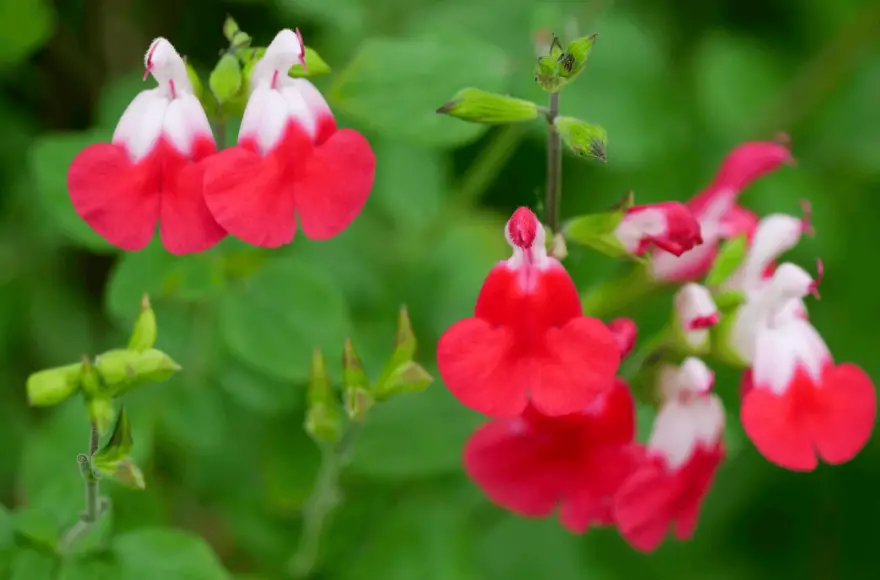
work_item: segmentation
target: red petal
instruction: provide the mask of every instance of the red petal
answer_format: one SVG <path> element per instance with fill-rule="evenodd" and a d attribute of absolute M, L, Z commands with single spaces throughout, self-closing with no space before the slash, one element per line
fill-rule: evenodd
<path fill-rule="evenodd" d="M 361 212 L 373 187 L 376 159 L 367 139 L 359 133 L 350 129 L 342 129 L 334 134 L 321 146 L 314 151 L 303 172 L 297 179 L 294 191 L 296 208 L 305 235 L 311 239 L 322 240 L 331 238 L 342 232 Z"/>
<path fill-rule="evenodd" d="M 613 505 L 614 517 L 621 535 L 635 548 L 644 552 L 652 552 L 663 542 L 672 519 L 671 508 L 676 495 L 674 480 L 666 472 L 661 460 L 653 459 L 643 464 L 624 484 L 615 496 Z"/>
<path fill-rule="evenodd" d="M 448 329 L 439 340 L 437 351 L 438 370 L 447 387 L 465 406 L 487 415 L 499 417 L 513 417 L 521 414 L 527 406 L 527 375 L 521 371 L 520 362 L 511 355 L 514 343 L 511 332 L 504 328 L 494 328 L 484 321 L 476 318 L 469 318 L 458 322 Z"/>
<path fill-rule="evenodd" d="M 554 326 L 560 326 L 574 318 L 582 315 L 582 307 L 577 289 L 569 275 L 561 265 L 554 265 L 543 271 L 533 268 L 528 270 L 523 266 L 513 271 L 505 262 L 501 262 L 491 270 L 480 291 L 475 307 L 475 316 L 486 320 L 495 325 L 505 325 L 518 328 L 521 334 L 533 334 Z M 523 288 L 522 276 L 534 277 L 534 285 L 527 290 Z"/>
<path fill-rule="evenodd" d="M 145 248 L 152 238 L 159 215 L 161 164 L 158 158 L 151 154 L 135 166 L 120 147 L 105 143 L 99 143 L 87 147 L 75 157 L 68 171 L 67 183 L 72 203 L 77 213 L 100 235 L 110 243 L 126 251 L 135 251 Z"/>
<path fill-rule="evenodd" d="M 755 387 L 748 389 L 743 398 L 740 415 L 744 430 L 759 452 L 769 461 L 787 469 L 799 471 L 813 471 L 817 466 L 818 462 L 811 439 L 809 430 L 803 420 L 803 411 L 813 407 L 812 397 L 814 389 L 812 381 L 802 370 L 798 369 L 794 379 L 785 393 L 779 396 L 768 389 Z"/>
<path fill-rule="evenodd" d="M 614 337 L 605 325 L 595 318 L 580 317 L 572 320 L 561 328 L 551 328 L 547 331 L 544 348 L 529 365 L 529 388 L 533 404 L 541 413 L 551 416 L 563 415 L 580 411 L 588 406 L 601 394 L 614 386 L 614 376 L 620 364 L 620 350 Z"/>
<path fill-rule="evenodd" d="M 281 151 L 264 158 L 248 147 L 238 146 L 225 149 L 204 161 L 204 194 L 207 205 L 216 221 L 229 233 L 250 244 L 265 247 L 278 247 L 292 241 L 296 228 L 292 182 L 287 173 L 287 160 Z"/>
<path fill-rule="evenodd" d="M 508 509 L 528 517 L 539 517 L 549 515 L 555 508 L 568 481 L 567 463 L 558 460 L 553 447 L 554 440 L 536 434 L 519 418 L 490 421 L 478 429 L 467 442 L 464 452 L 464 463 L 466 472 L 483 490 L 492 501 Z"/>
<path fill-rule="evenodd" d="M 676 538 L 683 541 L 691 538 L 695 530 L 702 502 L 708 492 L 718 467 L 724 458 L 724 450 L 720 444 L 713 449 L 697 448 L 689 462 L 675 475 L 680 494 L 676 504 L 678 511 L 673 516 L 675 521 L 674 532 Z"/>
<path fill-rule="evenodd" d="M 225 237 L 226 232 L 215 220 L 205 202 L 203 188 L 203 165 L 194 163 L 170 151 L 165 159 L 163 192 L 161 200 L 160 219 L 160 233 L 164 247 L 171 253 L 179 255 L 204 251 L 212 247 Z"/>
<path fill-rule="evenodd" d="M 808 417 L 810 433 L 819 455 L 826 463 L 839 464 L 851 460 L 867 443 L 873 430 L 876 417 L 876 392 L 870 377 L 860 368 L 851 364 L 843 364 L 836 367 L 826 367 L 821 388 L 816 391 L 817 403 L 817 412 Z"/>

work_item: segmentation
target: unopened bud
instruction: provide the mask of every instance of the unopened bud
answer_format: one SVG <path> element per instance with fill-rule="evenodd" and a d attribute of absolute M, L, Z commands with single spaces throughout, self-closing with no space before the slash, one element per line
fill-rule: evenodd
<path fill-rule="evenodd" d="M 405 305 L 400 308 L 398 319 L 398 325 L 395 340 L 395 354 L 404 360 L 411 360 L 415 354 L 417 342 L 406 306 Z"/>
<path fill-rule="evenodd" d="M 87 398 L 86 403 L 87 410 L 91 421 L 101 436 L 105 435 L 109 431 L 113 424 L 114 418 L 114 412 L 111 398 L 104 396 Z"/>
<path fill-rule="evenodd" d="M 608 158 L 606 152 L 607 144 L 607 133 L 603 127 L 596 125 L 591 125 L 573 117 L 559 116 L 554 121 L 554 126 L 570 150 L 580 157 L 593 157 L 604 161 Z"/>
<path fill-rule="evenodd" d="M 345 406 L 346 412 L 349 418 L 354 421 L 364 421 L 368 412 L 375 402 L 373 395 L 368 390 L 361 388 L 354 388 L 345 390 Z"/>
<path fill-rule="evenodd" d="M 136 320 L 131 338 L 127 349 L 137 352 L 143 352 L 153 347 L 157 338 L 157 322 L 155 313 L 150 304 L 149 296 L 145 294 L 142 299 L 140 312 Z"/>
<path fill-rule="evenodd" d="M 394 396 L 402 394 L 419 392 L 425 390 L 433 380 L 432 376 L 422 367 L 417 363 L 413 361 L 407 361 L 393 370 L 388 379 L 376 385 L 375 396 L 377 400 L 386 400 Z"/>
<path fill-rule="evenodd" d="M 105 394 L 105 389 L 100 375 L 90 359 L 84 354 L 81 360 L 81 376 L 80 381 L 84 392 L 88 397 L 97 396 L 101 396 Z"/>
<path fill-rule="evenodd" d="M 225 38 L 232 44 L 234 37 L 241 32 L 239 27 L 237 23 L 231 16 L 227 15 L 223 25 L 223 33 Z"/>
<path fill-rule="evenodd" d="M 80 387 L 81 363 L 77 363 L 69 365 L 43 370 L 32 374 L 27 378 L 26 388 L 28 403 L 33 406 L 51 406 L 62 402 L 75 394 Z"/>
<path fill-rule="evenodd" d="M 218 103 L 222 105 L 229 101 L 241 91 L 243 79 L 239 60 L 236 56 L 227 53 L 222 56 L 211 73 L 209 79 L 209 86 Z"/>
<path fill-rule="evenodd" d="M 161 351 L 152 348 L 140 353 L 124 350 L 111 350 L 99 356 L 96 361 L 95 366 L 113 397 L 118 397 L 130 391 L 139 386 L 152 382 L 163 382 L 182 369 L 170 356 Z"/>
<path fill-rule="evenodd" d="M 289 76 L 296 77 L 313 77 L 322 76 L 330 73 L 332 69 L 312 47 L 305 47 L 304 60 L 305 58 L 306 68 L 298 63 L 293 66 L 289 72 Z"/>
<path fill-rule="evenodd" d="M 437 110 L 437 113 L 449 115 L 467 121 L 486 124 L 504 124 L 532 120 L 538 117 L 539 109 L 535 103 L 527 100 L 496 94 L 473 88 L 465 88 L 457 93 L 451 100 Z"/>
<path fill-rule="evenodd" d="M 341 439 L 343 427 L 341 414 L 338 401 L 327 377 L 325 360 L 319 348 L 314 350 L 311 366 L 311 373 L 308 390 L 308 400 L 309 404 L 304 427 L 308 434 L 317 441 L 335 443 Z"/>
<path fill-rule="evenodd" d="M 560 67 L 560 76 L 564 78 L 567 82 L 571 82 L 581 74 L 585 68 L 590 54 L 594 44 L 598 37 L 597 33 L 587 37 L 578 38 L 570 42 L 567 46 L 563 54 L 559 57 Z"/>
<path fill-rule="evenodd" d="M 364 370 L 362 362 L 350 338 L 345 341 L 343 357 L 343 384 L 346 389 L 369 389 L 369 379 Z"/>
<path fill-rule="evenodd" d="M 543 89 L 548 92 L 554 93 L 559 91 L 563 86 L 565 81 L 561 78 L 559 73 L 560 67 L 557 56 L 540 56 L 536 62 L 534 69 L 534 74 L 535 82 Z"/>

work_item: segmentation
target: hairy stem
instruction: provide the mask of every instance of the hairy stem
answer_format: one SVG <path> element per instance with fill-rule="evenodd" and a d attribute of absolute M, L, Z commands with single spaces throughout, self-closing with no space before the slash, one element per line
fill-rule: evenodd
<path fill-rule="evenodd" d="M 547 117 L 549 123 L 548 134 L 547 159 L 546 211 L 548 225 L 554 234 L 559 231 L 561 176 L 562 171 L 561 138 L 553 123 L 559 112 L 559 92 L 550 94 L 550 102 Z"/>
<path fill-rule="evenodd" d="M 343 470 L 350 462 L 353 456 L 354 444 L 361 425 L 352 421 L 346 430 L 341 441 L 336 445 L 321 445 L 321 462 L 314 489 L 303 510 L 303 528 L 297 549 L 290 561 L 289 568 L 291 576 L 298 579 L 308 578 L 313 572 L 318 559 L 321 540 L 329 522 L 331 513 L 342 503 L 343 498 L 340 486 L 340 477 Z"/>
<path fill-rule="evenodd" d="M 99 434 L 95 424 L 91 423 L 90 427 L 89 448 L 88 455 L 80 454 L 77 458 L 79 468 L 85 482 L 85 510 L 80 515 L 78 520 L 64 535 L 59 543 L 59 552 L 68 553 L 78 541 L 89 532 L 98 520 L 102 512 L 102 507 L 99 498 L 99 479 L 91 464 L 91 457 L 97 452 L 99 444 Z"/>

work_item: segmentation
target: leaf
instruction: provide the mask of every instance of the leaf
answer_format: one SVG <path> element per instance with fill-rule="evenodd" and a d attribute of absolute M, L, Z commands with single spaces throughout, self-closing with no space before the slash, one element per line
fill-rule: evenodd
<path fill-rule="evenodd" d="M 586 246 L 614 258 L 625 258 L 642 262 L 642 259 L 630 253 L 622 244 L 615 234 L 616 229 L 626 214 L 627 209 L 632 206 L 632 197 L 630 193 L 615 209 L 607 212 L 578 216 L 565 223 L 563 227 L 563 234 L 567 240 Z"/>
<path fill-rule="evenodd" d="M 303 393 L 296 385 L 268 377 L 250 368 L 231 357 L 227 356 L 221 359 L 221 366 L 217 373 L 217 380 L 221 388 L 239 405 L 261 414 L 272 415 L 284 413 L 301 407 L 303 399 Z"/>
<path fill-rule="evenodd" d="M 223 54 L 209 76 L 209 86 L 214 96 L 221 105 L 225 103 L 238 94 L 242 87 L 243 82 L 241 66 L 238 58 L 232 54 Z"/>
<path fill-rule="evenodd" d="M 35 141 L 29 152 L 28 167 L 38 195 L 39 206 L 67 238 L 79 245 L 94 251 L 107 252 L 115 251 L 114 247 L 93 231 L 90 227 L 75 211 L 68 193 L 66 179 L 68 168 L 76 155 L 91 144 L 109 141 L 111 136 L 107 131 L 96 129 L 88 132 L 51 134 L 41 137 Z"/>
<path fill-rule="evenodd" d="M 435 150 L 416 146 L 395 139 L 380 138 L 372 143 L 376 156 L 383 161 L 377 165 L 375 183 L 370 203 L 379 207 L 386 216 L 393 221 L 395 230 L 418 231 L 437 219 L 443 207 L 443 200 L 449 187 L 449 178 L 450 170 L 448 161 L 443 154 Z M 413 203 L 413 194 L 418 190 L 418 203 Z"/>
<path fill-rule="evenodd" d="M 32 549 L 26 549 L 15 552 L 12 559 L 10 570 L 10 580 L 48 580 L 53 578 L 53 573 L 55 562 L 50 556 Z"/>
<path fill-rule="evenodd" d="M 478 86 L 485 91 L 504 92 L 508 83 L 510 63 L 497 47 L 467 36 L 452 38 L 430 37 L 415 39 L 372 38 L 364 42 L 344 70 L 338 75 L 328 94 L 333 105 L 355 119 L 389 136 L 399 137 L 422 145 L 438 147 L 456 147 L 475 140 L 487 129 L 483 126 L 455 122 L 435 114 L 437 106 L 463 87 Z"/>
<path fill-rule="evenodd" d="M 321 57 L 316 50 L 306 45 L 305 50 L 306 70 L 304 70 L 301 64 L 295 64 L 290 70 L 288 74 L 292 77 L 304 77 L 308 78 L 326 75 L 331 72 L 331 68 Z"/>
<path fill-rule="evenodd" d="M 308 376 L 312 351 L 317 347 L 333 352 L 340 352 L 350 324 L 346 303 L 340 290 L 322 271 L 297 260 L 283 258 L 268 261 L 262 270 L 222 297 L 220 304 L 219 319 L 220 332 L 230 352 L 244 362 L 269 376 L 283 380 L 304 382 Z"/>
<path fill-rule="evenodd" d="M 0 3 L 0 69 L 28 58 L 36 50 L 50 39 L 56 24 L 56 18 L 51 2 L 47 0 L 5 0 Z"/>
<path fill-rule="evenodd" d="M 2 504 L 0 504 L 0 549 L 4 548 L 12 544 L 13 538 L 14 522 L 12 516 L 7 508 Z"/>
<path fill-rule="evenodd" d="M 507 514 L 502 520 L 488 530 L 476 541 L 476 550 L 480 557 L 480 570 L 484 578 L 511 580 L 531 580 L 548 577 L 548 571 L 552 570 L 552 580 L 581 580 L 586 577 L 580 558 L 581 549 L 577 537 L 564 530 L 554 517 L 542 520 L 526 519 Z"/>
<path fill-rule="evenodd" d="M 725 241 L 721 247 L 705 280 L 705 285 L 711 287 L 717 287 L 723 284 L 739 267 L 746 257 L 748 241 L 746 236 L 742 235 L 730 240 Z"/>
<path fill-rule="evenodd" d="M 460 471 L 462 447 L 469 436 L 482 421 L 481 417 L 460 405 L 442 384 L 435 384 L 431 389 L 414 396 L 394 398 L 371 409 L 370 416 L 357 440 L 352 469 L 364 475 L 380 479 L 406 480 Z"/>
<path fill-rule="evenodd" d="M 119 566 L 119 577 L 128 580 L 225 580 L 231 580 L 231 575 L 221 564 L 217 556 L 203 539 L 193 534 L 169 528 L 143 528 L 117 536 L 112 546 Z"/>
<path fill-rule="evenodd" d="M 112 434 L 105 446 L 92 456 L 92 464 L 101 474 L 110 477 L 114 477 L 117 470 L 131 452 L 134 444 L 131 432 L 131 426 L 124 408 L 120 408 Z"/>
<path fill-rule="evenodd" d="M 107 560 L 97 556 L 88 555 L 88 556 L 72 559 L 65 560 L 62 564 L 55 580 L 121 580 L 120 577 L 118 567 L 115 562 Z"/>
<path fill-rule="evenodd" d="M 339 576 L 345 580 L 409 580 L 420 579 L 443 580 L 477 580 L 472 542 L 469 534 L 467 514 L 446 495 L 427 496 L 408 498 L 401 502 L 381 518 L 352 558 L 345 558 L 352 563 L 339 571 Z M 491 576 L 491 578 L 504 578 L 504 576 Z"/>

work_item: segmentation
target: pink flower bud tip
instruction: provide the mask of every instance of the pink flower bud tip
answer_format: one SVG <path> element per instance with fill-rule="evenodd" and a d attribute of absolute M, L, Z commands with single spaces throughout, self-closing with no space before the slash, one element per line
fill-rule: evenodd
<path fill-rule="evenodd" d="M 538 220 L 534 213 L 527 207 L 519 207 L 513 214 L 508 223 L 508 234 L 513 244 L 518 247 L 526 250 L 531 248 L 536 238 L 538 226 Z"/>

